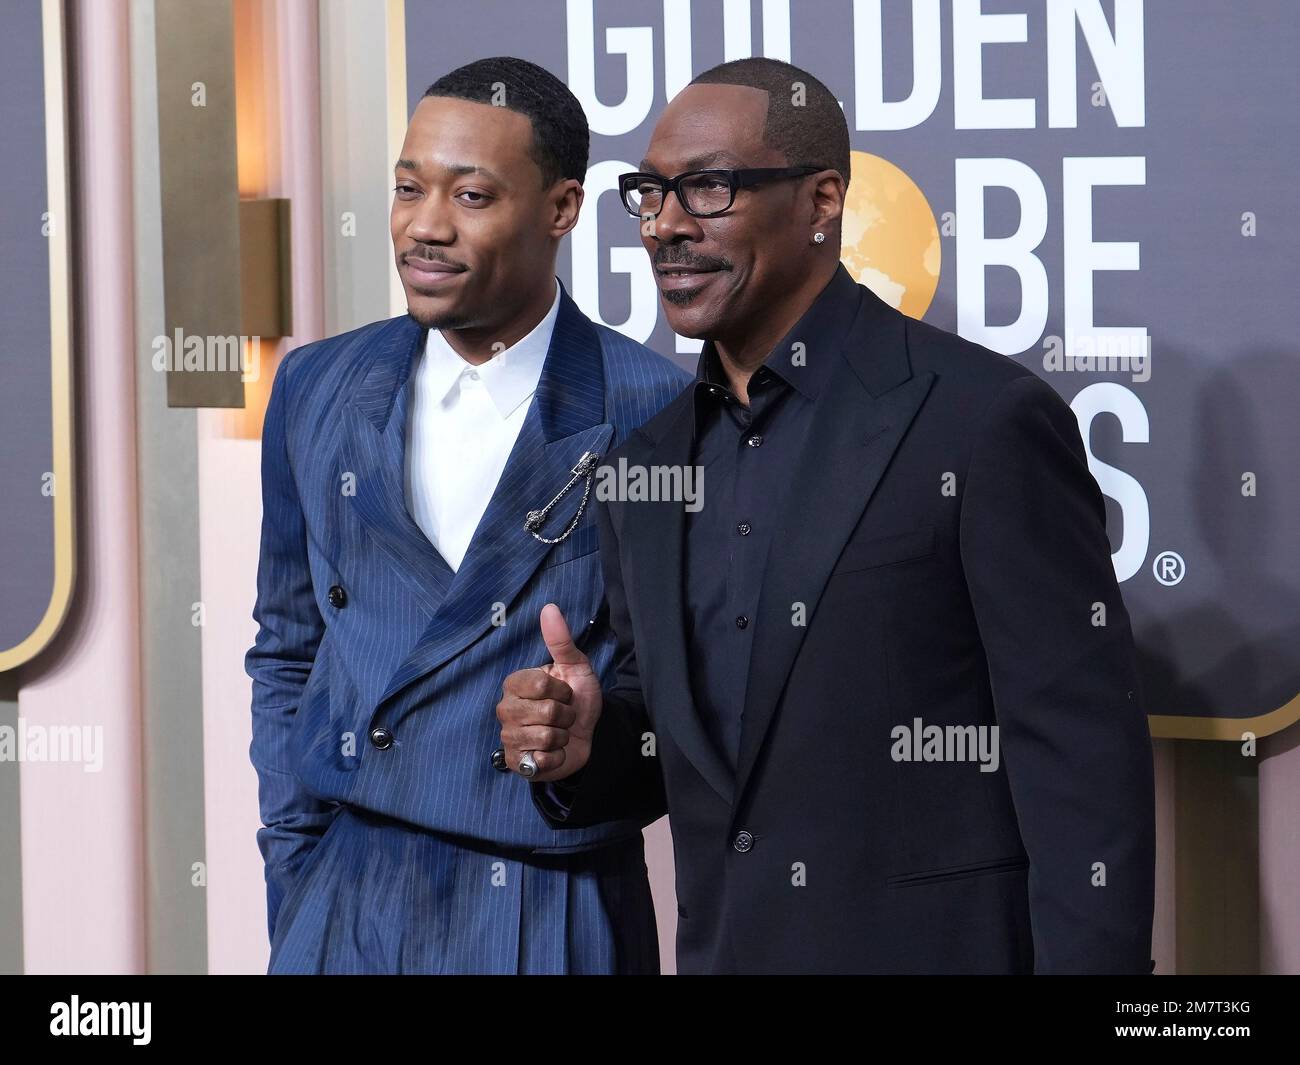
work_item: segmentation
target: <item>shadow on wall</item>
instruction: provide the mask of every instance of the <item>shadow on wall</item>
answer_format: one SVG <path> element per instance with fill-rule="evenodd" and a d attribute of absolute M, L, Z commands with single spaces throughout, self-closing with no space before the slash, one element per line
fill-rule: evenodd
<path fill-rule="evenodd" d="M 1198 585 L 1198 602 L 1167 620 L 1135 625 L 1143 686 L 1149 713 L 1250 716 L 1274 711 L 1300 692 L 1300 587 L 1297 583 L 1293 535 L 1300 513 L 1300 480 L 1292 468 L 1300 449 L 1300 430 L 1278 395 L 1295 377 L 1295 358 L 1280 352 L 1259 352 L 1236 361 L 1231 372 L 1215 369 L 1204 379 L 1188 412 L 1197 449 L 1187 463 L 1187 494 L 1195 503 L 1184 535 L 1188 544 L 1201 544 L 1200 557 L 1186 557 L 1188 572 L 1195 564 L 1209 572 Z M 1256 495 L 1243 496 L 1243 473 L 1255 474 Z M 1153 548 L 1160 537 L 1153 524 Z M 1165 538 L 1179 531 L 1164 529 Z"/>

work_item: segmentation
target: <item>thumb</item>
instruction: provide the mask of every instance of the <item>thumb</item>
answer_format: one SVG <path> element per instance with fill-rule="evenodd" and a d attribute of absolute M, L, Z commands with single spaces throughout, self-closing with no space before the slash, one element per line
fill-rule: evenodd
<path fill-rule="evenodd" d="M 543 607 L 540 617 L 540 626 L 543 639 L 554 663 L 558 665 L 581 666 L 588 664 L 588 659 L 575 645 L 569 628 L 559 607 L 552 603 L 548 603 Z"/>

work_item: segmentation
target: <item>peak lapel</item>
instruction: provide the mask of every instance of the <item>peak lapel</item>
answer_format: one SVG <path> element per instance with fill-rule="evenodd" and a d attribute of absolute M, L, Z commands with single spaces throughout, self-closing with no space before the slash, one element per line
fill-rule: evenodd
<path fill-rule="evenodd" d="M 793 604 L 804 603 L 806 620 L 812 618 L 834 564 L 934 381 L 933 372 L 912 375 L 906 352 L 905 318 L 865 288 L 857 317 L 846 338 L 839 363 L 819 394 L 815 414 L 798 468 L 805 472 L 791 485 L 765 570 L 748 675 L 735 796 L 740 802 L 807 628 L 790 623 Z"/>
<path fill-rule="evenodd" d="M 352 493 L 345 482 L 340 486 L 372 539 L 391 562 L 397 576 L 405 583 L 430 616 L 438 609 L 452 581 L 453 572 L 407 511 L 405 493 L 405 442 L 410 370 L 426 332 L 409 317 L 393 323 L 384 335 L 353 396 L 345 406 L 341 451 L 342 474 L 353 474 Z"/>
<path fill-rule="evenodd" d="M 628 553 L 636 560 L 633 572 L 623 575 L 643 605 L 638 615 L 644 622 L 637 649 L 641 677 L 653 679 L 656 728 L 670 728 L 675 743 L 720 796 L 730 805 L 735 782 L 730 769 L 704 727 L 694 703 L 688 671 L 683 594 L 684 506 L 682 501 L 624 503 L 624 537 L 632 542 Z M 650 464 L 683 468 L 691 463 L 693 392 L 689 389 L 677 402 L 681 410 L 651 451 Z"/>

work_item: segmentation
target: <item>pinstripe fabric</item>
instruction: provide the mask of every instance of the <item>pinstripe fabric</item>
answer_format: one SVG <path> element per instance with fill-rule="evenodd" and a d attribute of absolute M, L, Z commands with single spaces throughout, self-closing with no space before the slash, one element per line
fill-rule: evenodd
<path fill-rule="evenodd" d="M 545 602 L 558 603 L 601 677 L 610 680 L 613 640 L 604 617 L 594 512 L 590 507 L 572 536 L 554 547 L 538 542 L 523 529 L 524 516 L 559 492 L 583 451 L 606 454 L 679 392 L 690 378 L 666 359 L 583 316 L 565 291 L 537 394 L 460 569 L 453 573 L 408 514 L 402 490 L 409 371 L 424 331 L 405 315 L 289 352 L 277 372 L 265 421 L 262 462 L 264 512 L 255 617 L 260 629 L 245 664 L 254 686 L 252 760 L 258 771 L 272 972 L 596 972 L 657 970 L 657 947 L 638 822 L 617 822 L 586 829 L 554 830 L 536 812 L 523 781 L 489 765 L 499 738 L 495 707 L 506 674 L 548 660 L 536 619 Z M 562 530 L 575 513 L 580 491 L 553 510 L 546 530 Z M 381 725 L 394 735 L 391 748 L 375 748 L 369 734 Z M 329 601 L 334 585 L 347 593 L 342 607 Z"/>

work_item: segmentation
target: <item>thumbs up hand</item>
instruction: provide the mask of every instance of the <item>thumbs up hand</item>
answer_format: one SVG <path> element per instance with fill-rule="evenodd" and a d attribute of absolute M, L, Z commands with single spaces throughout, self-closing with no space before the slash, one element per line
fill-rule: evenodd
<path fill-rule="evenodd" d="M 502 698 L 497 707 L 502 743 L 508 767 L 516 772 L 524 752 L 532 752 L 538 771 L 531 779 L 540 782 L 564 779 L 584 767 L 590 755 L 592 736 L 602 708 L 601 686 L 586 656 L 577 648 L 561 611 L 555 604 L 546 604 L 540 615 L 541 634 L 553 661 L 547 666 L 517 671 L 504 680 Z"/>

